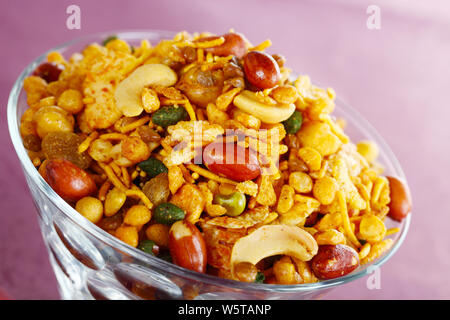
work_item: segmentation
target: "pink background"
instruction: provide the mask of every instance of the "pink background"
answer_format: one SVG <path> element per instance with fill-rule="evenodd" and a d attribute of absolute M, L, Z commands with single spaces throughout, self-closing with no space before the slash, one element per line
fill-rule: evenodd
<path fill-rule="evenodd" d="M 382 269 L 381 290 L 367 290 L 366 277 L 334 290 L 326 297 L 338 299 L 450 299 L 450 284 L 448 273 L 450 266 L 449 233 L 450 211 L 450 111 L 448 95 L 450 87 L 450 5 L 443 1 L 378 1 L 355 0 L 351 1 L 266 1 L 246 0 L 208 1 L 204 0 L 186 1 L 55 1 L 15 1 L 0 1 L 0 64 L 0 97 L 3 104 L 0 120 L 0 285 L 11 297 L 26 299 L 58 299 L 56 285 L 38 227 L 35 211 L 17 158 L 12 147 L 6 125 L 6 103 L 12 84 L 23 68 L 35 57 L 55 45 L 84 34 L 117 29 L 156 29 L 225 32 L 232 27 L 245 34 L 254 44 L 269 38 L 274 42 L 272 52 L 284 53 L 291 67 L 299 73 L 309 74 L 316 83 L 334 87 L 339 95 L 366 117 L 385 138 L 402 164 L 411 187 L 414 203 L 414 212 L 410 232 L 400 250 Z M 82 20 L 81 30 L 67 30 L 65 9 L 70 3 L 81 6 Z M 371 31 L 366 28 L 366 7 L 374 3 L 381 7 L 381 30 Z"/>

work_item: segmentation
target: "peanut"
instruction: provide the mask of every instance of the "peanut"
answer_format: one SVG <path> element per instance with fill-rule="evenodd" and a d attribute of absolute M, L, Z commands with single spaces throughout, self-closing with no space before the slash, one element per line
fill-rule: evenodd
<path fill-rule="evenodd" d="M 174 263 L 182 267 L 205 274 L 207 261 L 206 246 L 202 235 L 195 225 L 183 220 L 181 220 L 174 223 L 170 229 L 169 234 L 169 247 Z"/>
<path fill-rule="evenodd" d="M 331 279 L 343 276 L 350 273 L 360 265 L 358 253 L 352 248 L 346 245 L 339 244 L 337 245 L 321 245 L 317 254 L 311 261 L 311 266 L 314 273 L 319 279 Z"/>
<path fill-rule="evenodd" d="M 394 177 L 387 177 L 389 182 L 390 192 L 390 196 L 391 200 L 389 204 L 389 211 L 388 216 L 397 221 L 402 221 L 411 211 L 412 206 L 410 193 L 407 185 L 398 179 Z"/>

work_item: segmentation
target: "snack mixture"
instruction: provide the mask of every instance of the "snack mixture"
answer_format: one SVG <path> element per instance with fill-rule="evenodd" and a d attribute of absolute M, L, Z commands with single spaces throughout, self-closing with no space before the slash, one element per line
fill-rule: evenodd
<path fill-rule="evenodd" d="M 67 59 L 55 51 L 23 82 L 29 107 L 21 118 L 20 131 L 32 162 L 52 188 L 84 217 L 129 245 L 188 269 L 235 280 L 273 284 L 302 284 L 340 277 L 377 258 L 390 248 L 392 240 L 387 237 L 399 228 L 387 229 L 384 222 L 387 216 L 399 222 L 410 212 L 411 203 L 407 186 L 395 177 L 385 177 L 376 161 L 378 149 L 370 140 L 353 144 L 344 132 L 345 120 L 332 118 L 335 95 L 334 90 L 318 88 L 304 75 L 292 80 L 283 56 L 265 52 L 272 45 L 269 39 L 254 47 L 242 34 L 231 31 L 221 36 L 204 33 L 192 35 L 182 32 L 153 46 L 144 39 L 137 48 L 116 37 L 107 38 L 103 44 L 94 43 Z"/>

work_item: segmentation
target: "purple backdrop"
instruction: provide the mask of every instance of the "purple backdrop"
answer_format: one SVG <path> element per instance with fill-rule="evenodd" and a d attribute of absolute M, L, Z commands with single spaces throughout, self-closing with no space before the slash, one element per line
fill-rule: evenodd
<path fill-rule="evenodd" d="M 448 273 L 450 266 L 449 234 L 450 194 L 450 110 L 446 96 L 450 87 L 450 6 L 442 1 L 425 2 L 411 1 L 396 1 L 394 5 L 385 0 L 377 2 L 381 9 L 381 30 L 369 31 L 366 26 L 368 1 L 258 1 L 254 0 L 202 1 L 84 1 L 16 1 L 0 1 L 0 31 L 1 49 L 0 97 L 3 104 L 0 119 L 0 195 L 0 286 L 14 298 L 33 299 L 58 299 L 56 285 L 38 227 L 35 211 L 17 158 L 12 147 L 6 125 L 6 103 L 12 84 L 23 68 L 34 58 L 52 46 L 81 35 L 100 31 L 124 29 L 154 29 L 225 32 L 232 27 L 245 34 L 254 43 L 270 38 L 274 44 L 271 50 L 285 54 L 290 66 L 299 73 L 309 74 L 314 82 L 333 87 L 343 99 L 358 109 L 383 135 L 399 159 L 409 180 L 414 202 L 414 214 L 409 234 L 400 250 L 381 270 L 381 290 L 367 290 L 365 277 L 333 291 L 326 298 L 345 299 L 349 298 L 364 299 L 450 298 L 450 284 Z M 66 25 L 66 6 L 77 3 L 81 8 L 81 30 L 67 30 Z"/>

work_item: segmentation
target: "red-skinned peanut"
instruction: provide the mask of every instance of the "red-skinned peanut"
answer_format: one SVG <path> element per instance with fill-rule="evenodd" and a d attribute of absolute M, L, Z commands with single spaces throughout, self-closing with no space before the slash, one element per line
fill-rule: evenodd
<path fill-rule="evenodd" d="M 67 160 L 61 159 L 54 160 L 49 160 L 45 167 L 46 177 L 45 175 L 46 180 L 56 193 L 57 193 L 64 199 L 69 202 L 75 202 L 82 198 L 93 194 L 97 189 L 95 182 L 87 172 Z"/>
<path fill-rule="evenodd" d="M 258 51 L 250 51 L 244 58 L 244 67 L 245 75 L 248 81 L 253 85 L 257 87 L 262 89 L 266 89 L 271 88 L 278 84 L 281 78 L 280 68 L 274 58 L 266 53 Z"/>
<path fill-rule="evenodd" d="M 205 242 L 202 235 L 196 226 L 184 220 L 179 220 L 172 225 L 169 232 L 169 249 L 174 263 L 187 269 L 203 273 L 206 271 L 207 257 Z"/>
<path fill-rule="evenodd" d="M 252 180 L 258 177 L 261 171 L 256 152 L 252 149 L 243 147 L 233 142 L 215 142 L 205 147 L 203 154 L 203 160 L 209 170 L 215 173 L 226 177 L 235 181 L 243 181 Z"/>

